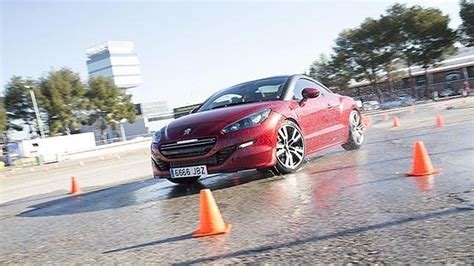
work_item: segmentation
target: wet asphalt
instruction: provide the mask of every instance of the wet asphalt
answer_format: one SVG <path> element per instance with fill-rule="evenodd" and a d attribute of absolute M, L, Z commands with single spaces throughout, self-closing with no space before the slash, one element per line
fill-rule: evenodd
<path fill-rule="evenodd" d="M 263 175 L 255 171 L 210 176 L 191 186 L 177 186 L 167 181 L 145 177 L 123 184 L 93 188 L 78 196 L 65 195 L 64 191 L 55 191 L 0 204 L 0 263 L 135 263 L 178 264 L 211 263 L 219 264 L 244 263 L 474 263 L 474 98 L 406 108 L 389 113 L 389 120 L 384 122 L 382 113 L 371 115 L 372 123 L 366 132 L 366 142 L 360 150 L 348 152 L 339 147 L 313 155 L 298 173 L 282 176 Z M 199 191 L 202 187 L 211 189 L 225 221 L 233 225 L 229 234 L 195 239 L 190 234 L 199 227 Z M 440 174 L 422 177 L 408 177 L 403 174 L 411 169 L 413 143 L 418 140 L 424 142 L 434 166 L 443 169 Z M 107 169 L 108 161 L 89 165 L 90 171 Z M 436 113 L 443 115 L 446 126 L 439 128 L 434 125 Z M 396 114 L 400 119 L 400 127 L 392 128 L 391 119 Z M 140 155 L 139 162 L 149 160 L 146 155 Z M 130 165 L 124 164 L 130 173 Z"/>

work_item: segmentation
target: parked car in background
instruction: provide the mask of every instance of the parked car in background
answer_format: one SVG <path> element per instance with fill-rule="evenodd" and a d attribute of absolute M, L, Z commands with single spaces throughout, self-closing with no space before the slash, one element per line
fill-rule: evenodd
<path fill-rule="evenodd" d="M 372 100 L 370 101 L 366 101 L 362 103 L 363 110 L 367 111 L 380 109 L 380 103 L 378 101 Z"/>
<path fill-rule="evenodd" d="M 9 166 L 13 165 L 14 161 L 19 159 L 20 157 L 20 148 L 18 144 L 19 143 L 8 143 L 4 145 L 3 145 L 2 149 L 3 157 L 3 161 Z"/>
<path fill-rule="evenodd" d="M 400 100 L 401 104 L 402 107 L 414 105 L 415 103 L 415 99 L 412 97 L 408 95 L 404 96 L 400 96 L 398 99 Z"/>
<path fill-rule="evenodd" d="M 413 97 L 406 95 L 408 96 L 399 96 L 394 98 L 388 99 L 381 103 L 380 106 L 381 109 L 384 110 L 395 108 L 410 106 L 415 104 L 415 101 Z"/>
<path fill-rule="evenodd" d="M 448 97 L 453 96 L 457 94 L 453 89 L 449 88 L 444 88 L 446 89 L 441 90 L 439 94 L 439 97 Z"/>

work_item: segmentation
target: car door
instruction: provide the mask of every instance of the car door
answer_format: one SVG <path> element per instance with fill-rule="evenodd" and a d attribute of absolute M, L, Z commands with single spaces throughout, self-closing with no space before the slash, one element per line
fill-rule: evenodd
<path fill-rule="evenodd" d="M 293 100 L 294 100 L 300 103 L 295 110 L 299 120 L 301 129 L 305 137 L 306 149 L 306 153 L 311 153 L 322 147 L 326 146 L 329 140 L 326 132 L 329 121 L 329 112 L 327 106 L 326 93 L 322 92 L 318 97 L 307 99 L 302 102 L 303 99 L 302 94 L 303 89 L 308 88 L 318 88 L 317 84 L 310 80 L 301 77 L 295 84 L 293 95 Z"/>
<path fill-rule="evenodd" d="M 328 144 L 334 143 L 342 141 L 341 137 L 345 136 L 343 131 L 347 130 L 344 125 L 342 116 L 343 108 L 342 110 L 340 95 L 331 92 L 331 91 L 321 84 L 317 83 L 317 89 L 321 91 L 324 95 L 328 112 L 327 130 L 326 128 L 327 134 Z"/>

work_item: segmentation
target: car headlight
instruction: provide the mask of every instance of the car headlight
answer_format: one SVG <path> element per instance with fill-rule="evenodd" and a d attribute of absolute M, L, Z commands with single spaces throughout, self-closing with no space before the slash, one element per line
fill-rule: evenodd
<path fill-rule="evenodd" d="M 152 138 L 152 143 L 159 143 L 159 142 L 161 138 L 161 131 L 155 131 Z"/>
<path fill-rule="evenodd" d="M 233 132 L 244 129 L 259 125 L 260 124 L 268 117 L 271 111 L 270 109 L 266 109 L 266 110 L 256 112 L 249 115 L 229 125 L 222 129 L 222 133 L 228 133 Z"/>

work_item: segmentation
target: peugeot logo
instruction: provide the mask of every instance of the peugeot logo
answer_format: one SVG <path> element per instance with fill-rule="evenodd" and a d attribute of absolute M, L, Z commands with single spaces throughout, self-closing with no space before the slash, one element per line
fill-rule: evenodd
<path fill-rule="evenodd" d="M 183 135 L 185 135 L 185 136 L 190 134 L 192 129 L 190 128 L 188 128 L 184 130 Z"/>

